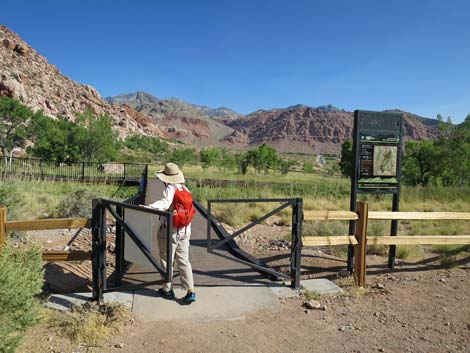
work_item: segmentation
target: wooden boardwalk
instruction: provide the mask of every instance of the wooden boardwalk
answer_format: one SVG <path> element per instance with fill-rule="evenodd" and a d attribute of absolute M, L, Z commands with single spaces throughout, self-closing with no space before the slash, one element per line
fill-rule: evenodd
<path fill-rule="evenodd" d="M 208 252 L 207 251 L 207 220 L 198 212 L 194 218 L 192 224 L 192 233 L 190 243 L 190 260 L 193 270 L 195 286 L 241 286 L 265 284 L 270 282 L 267 278 L 248 266 Z M 154 281 L 160 278 L 159 274 L 149 269 L 143 269 L 136 266 L 132 266 L 124 277 L 124 281 L 136 283 L 144 281 Z M 153 177 L 148 180 L 146 204 L 152 203 L 161 197 L 163 192 L 163 183 Z M 228 249 L 223 247 L 217 252 L 232 259 L 234 258 L 228 251 Z M 175 277 L 174 283 L 179 285 L 179 278 Z M 212 237 L 217 237 L 214 233 Z M 177 273 L 176 267 L 174 272 Z"/>

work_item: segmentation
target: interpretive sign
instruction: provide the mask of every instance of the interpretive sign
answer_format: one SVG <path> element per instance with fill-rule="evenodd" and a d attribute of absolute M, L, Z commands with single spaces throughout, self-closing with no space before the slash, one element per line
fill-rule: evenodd
<path fill-rule="evenodd" d="M 392 194 L 392 211 L 399 211 L 400 172 L 403 118 L 401 113 L 379 112 L 356 110 L 354 114 L 353 148 L 354 162 L 354 170 L 351 187 L 350 211 L 356 211 L 357 197 L 358 193 L 367 194 Z M 348 248 L 348 261 L 347 268 L 351 273 L 353 269 L 353 258 L 354 250 L 352 244 Z M 396 245 L 391 245 L 389 253 L 389 267 L 393 268 L 395 263 Z M 396 236 L 398 231 L 398 220 L 391 220 L 390 236 Z M 350 221 L 349 234 L 355 234 L 355 221 Z"/>
<path fill-rule="evenodd" d="M 354 135 L 355 167 L 353 179 L 354 186 L 358 192 L 365 193 L 394 193 L 398 192 L 399 185 L 401 150 L 402 114 L 380 112 L 362 111 L 356 110 L 354 115 L 355 119 L 354 124 Z"/>

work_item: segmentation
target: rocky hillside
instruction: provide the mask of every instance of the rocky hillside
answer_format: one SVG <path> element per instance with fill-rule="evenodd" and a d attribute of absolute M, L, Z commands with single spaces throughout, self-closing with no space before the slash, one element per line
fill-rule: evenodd
<path fill-rule="evenodd" d="M 223 121 L 235 130 L 233 133 L 223 138 L 223 141 L 234 146 L 257 145 L 264 143 L 268 143 L 283 152 L 294 152 L 322 154 L 339 154 L 342 142 L 346 139 L 351 138 L 353 126 L 353 113 L 340 110 L 331 106 L 323 106 L 316 108 L 301 105 L 297 105 L 284 109 L 260 110 L 241 118 Z M 405 112 L 404 128 L 405 138 L 416 140 L 435 137 L 438 133 L 436 120 L 424 118 Z"/>
<path fill-rule="evenodd" d="M 74 121 L 76 112 L 82 112 L 89 108 L 97 114 L 107 113 L 112 116 L 115 130 L 119 132 L 120 136 L 124 137 L 132 133 L 140 133 L 157 136 L 162 136 L 160 129 L 146 116 L 125 105 L 112 105 L 105 101 L 93 87 L 77 83 L 64 75 L 55 67 L 17 35 L 4 26 L 0 24 L 0 94 L 20 101 L 34 110 L 42 110 L 48 115 L 55 117 L 63 117 Z"/>
<path fill-rule="evenodd" d="M 200 106 L 188 103 L 180 99 L 173 98 L 169 99 L 160 99 L 154 96 L 144 92 L 136 92 L 129 94 L 124 94 L 114 97 L 105 98 L 108 102 L 113 103 L 126 104 L 141 113 L 151 117 L 164 133 L 166 137 L 178 139 L 191 144 L 200 146 L 211 145 L 221 145 L 221 140 L 227 135 L 232 133 L 234 130 L 219 120 L 227 119 L 228 120 L 239 118 L 241 115 L 228 108 L 222 107 L 216 109 L 205 106 Z"/>

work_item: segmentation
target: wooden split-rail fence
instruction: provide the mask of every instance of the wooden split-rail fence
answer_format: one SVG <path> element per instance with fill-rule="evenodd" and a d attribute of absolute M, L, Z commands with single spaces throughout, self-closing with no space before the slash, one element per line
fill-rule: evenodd
<path fill-rule="evenodd" d="M 358 286 L 365 287 L 366 283 L 366 253 L 367 245 L 461 245 L 470 244 L 470 235 L 441 235 L 437 236 L 425 235 L 393 236 L 367 236 L 368 220 L 430 220 L 434 221 L 447 220 L 470 220 L 470 213 L 456 212 L 369 212 L 367 202 L 358 202 L 357 207 L 358 212 L 338 211 L 304 211 L 304 222 L 321 221 L 356 221 L 356 234 L 345 236 L 310 236 L 302 238 L 303 247 L 310 246 L 349 245 L 354 246 L 354 254 L 355 258 L 354 269 L 354 276 L 355 282 Z"/>
<path fill-rule="evenodd" d="M 91 219 L 83 218 L 72 218 L 50 219 L 37 219 L 33 220 L 11 221 L 7 221 L 7 211 L 5 207 L 0 207 L 0 252 L 3 245 L 6 241 L 8 232 L 21 231 L 43 230 L 64 229 L 70 229 L 91 228 Z M 43 251 L 42 256 L 43 260 L 48 262 L 63 261 L 76 261 L 91 260 L 91 251 L 86 251 L 76 250 L 74 251 L 64 250 L 62 251 Z"/>
<path fill-rule="evenodd" d="M 459 245 L 470 244 L 470 235 L 443 235 L 435 236 L 427 235 L 393 236 L 367 236 L 368 220 L 457 220 L 470 221 L 470 213 L 456 212 L 369 212 L 367 202 L 359 202 L 357 206 L 357 212 L 341 211 L 304 211 L 304 222 L 321 221 L 356 221 L 356 234 L 344 236 L 314 236 L 302 237 L 302 247 L 323 246 L 348 245 L 354 246 L 355 263 L 354 268 L 354 282 L 359 286 L 366 287 L 366 253 L 367 245 Z M 19 231 L 91 228 L 91 219 L 83 218 L 43 219 L 20 221 L 8 221 L 6 208 L 0 206 L 0 250 L 7 238 L 7 232 Z M 61 261 L 79 261 L 91 259 L 91 251 L 64 251 L 43 251 L 43 260 L 48 262 Z"/>

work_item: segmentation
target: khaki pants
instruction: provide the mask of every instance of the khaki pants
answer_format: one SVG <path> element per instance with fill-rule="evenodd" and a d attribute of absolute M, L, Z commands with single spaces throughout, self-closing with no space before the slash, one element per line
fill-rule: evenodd
<path fill-rule="evenodd" d="M 194 287 L 192 267 L 189 261 L 189 241 L 191 233 L 190 228 L 185 230 L 184 228 L 179 230 L 179 237 L 176 232 L 172 234 L 172 264 L 178 269 L 183 289 L 187 291 L 194 291 Z M 158 235 L 158 240 L 159 250 L 162 267 L 166 270 L 167 263 L 166 259 L 167 255 L 166 244 L 167 246 L 167 239 L 166 226 L 162 225 L 159 230 Z M 168 291 L 171 289 L 172 284 L 170 282 L 163 285 L 163 290 Z"/>

